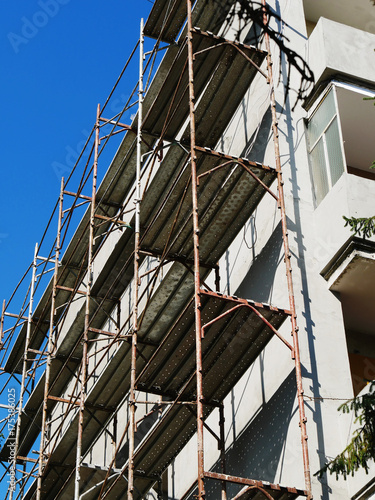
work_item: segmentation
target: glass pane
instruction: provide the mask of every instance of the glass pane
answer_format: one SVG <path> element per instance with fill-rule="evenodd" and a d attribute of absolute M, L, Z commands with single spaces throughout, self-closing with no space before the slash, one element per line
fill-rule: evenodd
<path fill-rule="evenodd" d="M 327 130 L 325 135 L 326 139 L 327 150 L 330 167 L 331 181 L 333 186 L 341 176 L 344 171 L 344 165 L 342 151 L 340 141 L 338 121 L 336 117 Z"/>
<path fill-rule="evenodd" d="M 310 148 L 312 148 L 327 126 L 330 121 L 336 113 L 335 101 L 333 91 L 331 90 L 326 97 L 322 102 L 315 113 L 310 120 L 308 126 L 308 137 Z"/>
<path fill-rule="evenodd" d="M 325 196 L 328 193 L 329 187 L 327 176 L 326 165 L 324 151 L 323 139 L 320 139 L 313 150 L 310 154 L 311 169 L 312 169 L 313 184 L 316 201 L 318 205 Z"/>

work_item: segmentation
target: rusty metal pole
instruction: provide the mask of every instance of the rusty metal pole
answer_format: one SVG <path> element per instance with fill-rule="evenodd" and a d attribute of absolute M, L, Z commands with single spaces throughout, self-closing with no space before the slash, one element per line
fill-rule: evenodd
<path fill-rule="evenodd" d="M 55 347 L 55 341 L 54 339 L 55 333 L 54 329 L 55 307 L 58 273 L 60 250 L 61 230 L 63 214 L 63 202 L 64 178 L 62 178 L 61 185 L 59 203 L 58 228 L 57 233 L 55 253 L 55 265 L 54 270 L 52 291 L 49 333 L 47 351 L 47 359 L 45 377 L 44 397 L 43 402 L 42 419 L 41 434 L 39 458 L 39 466 L 37 482 L 37 491 L 36 500 L 40 500 L 41 498 L 44 457 L 46 442 L 47 423 L 48 401 L 50 376 L 52 357 L 53 351 Z"/>
<path fill-rule="evenodd" d="M 32 269 L 32 275 L 30 287 L 30 296 L 28 312 L 27 326 L 23 359 L 22 377 L 21 382 L 20 395 L 16 428 L 14 448 L 14 461 L 13 465 L 15 471 L 16 467 L 19 446 L 21 427 L 21 420 L 24 396 L 26 384 L 27 374 L 28 352 L 31 334 L 31 330 L 33 309 L 33 305 L 35 285 L 37 264 L 38 243 L 35 247 Z M 13 490 L 11 487 L 9 494 L 9 500 L 13 500 Z"/>
<path fill-rule="evenodd" d="M 219 264 L 218 262 L 215 268 L 215 286 L 216 292 L 220 292 L 220 279 L 221 281 L 220 275 L 220 271 Z"/>
<path fill-rule="evenodd" d="M 4 298 L 2 306 L 2 312 L 0 322 L 0 349 L 4 348 L 3 347 L 4 324 L 4 320 L 6 305 L 6 301 Z"/>
<path fill-rule="evenodd" d="M 128 485 L 128 500 L 132 500 L 134 491 L 134 457 L 135 443 L 136 421 L 136 404 L 135 400 L 136 380 L 137 343 L 138 327 L 139 270 L 140 218 L 141 185 L 142 135 L 143 105 L 143 70 L 144 48 L 143 19 L 141 19 L 140 28 L 140 39 L 139 80 L 138 105 L 137 153 L 136 176 L 135 213 L 134 270 L 134 284 L 132 326 L 131 369 L 130 392 L 129 403 L 130 401 L 129 450 Z"/>
<path fill-rule="evenodd" d="M 117 440 L 117 413 L 115 413 L 113 419 L 113 423 L 112 442 L 113 451 L 112 454 L 112 458 L 113 468 L 116 468 L 116 460 Z"/>
<path fill-rule="evenodd" d="M 221 473 L 226 475 L 226 467 L 225 444 L 225 422 L 224 409 L 224 405 L 225 404 L 221 403 L 219 408 L 219 412 L 220 440 L 219 444 L 220 446 L 220 451 Z M 221 500 L 227 500 L 227 496 L 226 481 L 222 481 L 221 486 L 222 490 L 221 495 Z"/>
<path fill-rule="evenodd" d="M 74 500 L 79 500 L 80 472 L 81 468 L 82 452 L 83 426 L 85 403 L 87 386 L 88 356 L 88 334 L 90 323 L 90 313 L 91 291 L 93 280 L 93 253 L 94 237 L 95 221 L 96 199 L 98 161 L 100 139 L 99 135 L 100 131 L 100 106 L 98 103 L 95 130 L 94 160 L 93 169 L 92 193 L 90 211 L 90 224 L 89 231 L 88 254 L 87 281 L 86 291 L 85 320 L 83 338 L 82 364 L 81 369 L 80 397 L 78 429 L 76 456 L 75 485 L 74 490 Z"/>
<path fill-rule="evenodd" d="M 191 0 L 187 0 L 188 38 L 188 67 L 189 89 L 189 107 L 190 129 L 190 152 L 192 184 L 193 235 L 194 243 L 194 279 L 195 289 L 194 293 L 195 303 L 196 357 L 197 410 L 197 430 L 198 452 L 198 499 L 201 500 L 205 499 L 204 478 L 204 453 L 203 432 L 204 428 L 203 397 L 202 349 L 201 315 L 200 286 L 199 230 L 198 207 L 198 196 L 197 191 L 198 187 L 197 178 L 196 154 L 195 147 L 196 140 L 195 131 L 195 96 L 194 92 L 193 47 L 192 5 Z"/>
<path fill-rule="evenodd" d="M 292 276 L 291 255 L 289 245 L 284 193 L 281 163 L 280 158 L 279 135 L 277 122 L 275 89 L 273 80 L 272 61 L 270 46 L 270 39 L 268 33 L 265 31 L 265 40 L 267 55 L 268 81 L 270 88 L 270 93 L 272 120 L 272 126 L 276 166 L 278 186 L 278 202 L 281 215 L 284 253 L 285 257 L 286 273 L 291 314 L 292 333 L 295 365 L 300 426 L 304 469 L 305 487 L 308 494 L 308 500 L 312 498 L 311 487 L 311 480 L 308 449 L 307 442 L 308 438 L 306 426 L 306 421 L 304 401 L 303 397 L 304 393 L 303 389 L 298 334 L 298 330 L 295 301 Z M 266 0 L 262 0 L 263 12 L 263 22 L 265 26 L 268 24 L 266 5 Z"/>

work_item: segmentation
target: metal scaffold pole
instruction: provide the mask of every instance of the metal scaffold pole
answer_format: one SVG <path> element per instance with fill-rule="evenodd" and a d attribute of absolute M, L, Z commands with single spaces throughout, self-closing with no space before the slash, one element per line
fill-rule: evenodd
<path fill-rule="evenodd" d="M 272 127 L 276 166 L 278 187 L 278 204 L 281 214 L 284 253 L 289 300 L 291 315 L 293 346 L 296 373 L 297 393 L 299 412 L 299 423 L 301 431 L 301 438 L 304 468 L 305 485 L 308 496 L 308 500 L 312 498 L 311 487 L 311 481 L 308 448 L 307 442 L 308 438 L 306 424 L 305 408 L 304 403 L 300 353 L 299 349 L 298 328 L 292 275 L 291 256 L 289 245 L 286 213 L 281 162 L 280 159 L 280 153 L 279 138 L 276 109 L 276 101 L 272 67 L 272 61 L 270 45 L 270 38 L 266 30 L 265 35 L 265 40 L 267 56 L 268 82 L 270 86 L 271 112 L 272 114 Z M 268 24 L 268 19 L 266 7 L 266 0 L 262 0 L 263 12 L 263 22 L 265 26 Z"/>
<path fill-rule="evenodd" d="M 194 91 L 193 46 L 192 5 L 191 0 L 187 0 L 188 38 L 188 67 L 189 89 L 189 107 L 190 129 L 190 151 L 191 171 L 192 193 L 193 229 L 194 249 L 194 284 L 195 324 L 196 346 L 196 375 L 197 397 L 197 430 L 198 452 L 198 496 L 199 500 L 205 499 L 204 478 L 204 458 L 203 435 L 204 424 L 203 403 L 203 385 L 202 362 L 202 334 L 201 321 L 200 280 L 199 234 L 198 203 L 198 194 L 197 190 L 198 184 L 197 177 L 196 154 L 195 148 L 196 144 L 195 129 L 195 95 Z"/>
<path fill-rule="evenodd" d="M 6 306 L 6 302 L 4 298 L 2 306 L 2 310 L 0 322 L 0 349 L 4 348 L 3 347 L 4 326 L 4 319 Z"/>
<path fill-rule="evenodd" d="M 94 239 L 95 221 L 96 199 L 98 161 L 100 139 L 99 135 L 100 131 L 100 106 L 98 103 L 95 130 L 94 161 L 93 167 L 92 198 L 91 196 L 90 217 L 88 251 L 87 274 L 86 296 L 85 307 L 85 319 L 83 337 L 83 342 L 81 370 L 78 428 L 76 456 L 75 484 L 74 485 L 74 500 L 79 500 L 80 474 L 81 470 L 82 452 L 83 425 L 87 384 L 88 362 L 88 333 L 90 325 L 90 313 L 91 291 L 93 280 L 93 253 Z"/>
<path fill-rule="evenodd" d="M 135 393 L 136 375 L 137 344 L 138 326 L 138 306 L 139 284 L 139 263 L 140 225 L 141 172 L 141 166 L 142 154 L 141 147 L 142 139 L 143 99 L 143 69 L 144 47 L 143 19 L 141 19 L 140 28 L 140 38 L 139 81 L 138 104 L 137 150 L 136 177 L 135 212 L 135 229 L 134 252 L 134 290 L 133 294 L 132 335 L 130 392 L 129 401 L 130 401 L 129 450 L 128 487 L 128 500 L 132 500 L 134 491 L 134 461 L 135 439 L 136 421 L 135 417 L 136 409 Z"/>
<path fill-rule="evenodd" d="M 61 187 L 59 201 L 58 226 L 55 251 L 55 263 L 53 280 L 51 306 L 48 342 L 47 351 L 47 359 L 45 375 L 45 381 L 43 405 L 40 447 L 39 456 L 39 466 L 37 484 L 37 490 L 36 499 L 40 500 L 42 491 L 42 481 L 44 465 L 44 459 L 46 444 L 48 401 L 50 377 L 52 357 L 55 346 L 55 308 L 59 261 L 60 253 L 60 247 L 61 231 L 63 212 L 63 202 L 64 178 L 61 179 Z"/>
<path fill-rule="evenodd" d="M 224 405 L 222 402 L 219 408 L 219 420 L 220 438 L 219 443 L 220 453 L 221 473 L 226 475 L 226 464 L 225 441 L 225 422 L 224 409 Z M 226 482 L 222 480 L 221 487 L 221 500 L 227 500 L 227 491 Z"/>
<path fill-rule="evenodd" d="M 22 377 L 21 382 L 20 395 L 16 428 L 14 448 L 14 452 L 13 465 L 15 471 L 16 467 L 19 445 L 21 428 L 21 420 L 23 408 L 23 403 L 26 387 L 26 383 L 28 368 L 27 369 L 28 361 L 28 353 L 30 341 L 33 309 L 37 264 L 38 244 L 35 245 L 34 257 L 32 267 L 32 275 L 30 289 L 30 294 L 27 324 L 25 344 L 23 359 Z M 14 490 L 11 487 L 9 496 L 9 500 L 13 499 Z"/>

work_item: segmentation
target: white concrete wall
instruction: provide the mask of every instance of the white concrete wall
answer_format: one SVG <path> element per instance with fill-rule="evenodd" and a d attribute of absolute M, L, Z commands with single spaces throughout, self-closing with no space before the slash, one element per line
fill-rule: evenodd
<path fill-rule="evenodd" d="M 371 83 L 375 81 L 375 72 L 374 68 L 375 56 L 373 49 L 375 45 L 375 35 L 355 28 L 323 18 L 320 18 L 309 39 L 307 48 L 308 56 L 307 60 L 314 73 L 316 82 L 326 79 L 332 74 L 336 74 L 366 81 Z"/>

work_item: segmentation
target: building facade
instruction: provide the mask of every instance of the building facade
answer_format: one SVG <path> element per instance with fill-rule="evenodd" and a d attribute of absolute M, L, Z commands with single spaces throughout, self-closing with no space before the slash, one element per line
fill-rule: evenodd
<path fill-rule="evenodd" d="M 87 144 L 89 161 L 76 163 L 80 182 L 64 179 L 53 219 L 55 236 L 50 250 L 36 250 L 26 297 L 20 315 L 12 315 L 4 304 L 0 323 L 5 356 L 4 375 L 19 377 L 20 389 L 11 419 L 16 422 L 1 449 L 1 459 L 11 480 L 7 498 L 40 499 L 148 498 L 175 499 L 277 498 L 370 499 L 375 494 L 374 463 L 368 476 L 361 471 L 346 481 L 330 476 L 319 479 L 313 474 L 345 448 L 355 427 L 352 416 L 337 413 L 340 403 L 367 390 L 375 375 L 374 309 L 371 304 L 375 270 L 373 241 L 353 237 L 342 216 L 366 217 L 373 215 L 374 175 L 369 168 L 375 158 L 372 137 L 375 115 L 370 99 L 375 96 L 374 50 L 375 46 L 375 8 L 370 1 L 277 0 L 256 5 L 218 0 L 155 1 L 145 25 L 141 24 L 139 45 L 128 65 L 139 55 L 139 82 L 121 114 L 109 116 L 107 103 L 98 107 L 97 120 Z M 105 147 L 116 137 L 122 138 L 114 157 L 106 165 Z M 135 116 L 125 122 L 136 101 Z M 43 291 L 35 301 L 37 287 Z"/>

